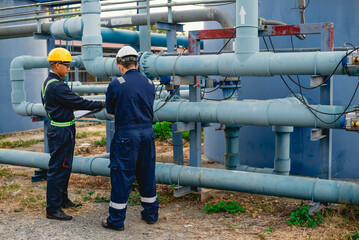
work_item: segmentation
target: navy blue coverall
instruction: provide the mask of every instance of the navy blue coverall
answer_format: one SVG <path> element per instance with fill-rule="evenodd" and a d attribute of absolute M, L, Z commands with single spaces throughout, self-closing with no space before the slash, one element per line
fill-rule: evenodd
<path fill-rule="evenodd" d="M 73 110 L 80 110 L 78 109 L 91 110 L 102 108 L 102 103 L 99 101 L 90 101 L 82 98 L 70 90 L 67 84 L 57 74 L 50 72 L 48 77 L 45 81 L 42 88 L 41 95 L 42 102 L 51 121 L 51 123 L 47 130 L 48 144 L 51 158 L 50 158 L 47 176 L 47 205 L 46 209 L 47 213 L 53 213 L 61 210 L 61 204 L 64 202 L 69 201 L 67 189 L 72 167 L 73 157 L 75 142 L 75 120 Z"/>
<path fill-rule="evenodd" d="M 141 197 L 141 204 L 145 210 L 141 210 L 141 215 L 144 220 L 156 222 L 158 219 L 158 202 L 156 193 L 155 170 L 155 146 L 154 139 L 155 137 L 152 125 L 153 113 L 153 106 L 155 95 L 155 89 L 154 84 L 135 69 L 131 69 L 125 73 L 122 77 L 114 78 L 109 84 L 106 95 L 106 107 L 108 114 L 115 114 L 115 132 L 114 137 L 111 143 L 110 154 L 111 195 L 111 199 L 109 207 L 109 215 L 107 222 L 118 227 L 124 227 L 124 221 L 126 216 L 127 202 L 130 194 L 133 181 L 135 176 L 139 186 L 139 190 Z"/>

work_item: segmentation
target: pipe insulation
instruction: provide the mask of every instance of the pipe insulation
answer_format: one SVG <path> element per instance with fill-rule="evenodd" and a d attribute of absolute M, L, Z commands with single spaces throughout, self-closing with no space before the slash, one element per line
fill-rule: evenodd
<path fill-rule="evenodd" d="M 347 52 L 341 51 L 336 52 L 306 52 L 284 53 L 262 52 L 251 54 L 246 54 L 224 53 L 219 55 L 193 56 L 166 56 L 156 55 L 149 52 L 144 53 L 140 60 L 140 66 L 141 70 L 146 76 L 150 78 L 175 75 L 184 76 L 203 75 L 201 76 L 216 75 L 229 77 L 240 76 L 252 76 L 265 77 L 277 75 L 330 75 Z M 341 63 L 334 74 L 345 75 L 343 67 Z M 353 69 L 348 69 L 351 76 L 355 76 L 359 73 Z"/>
<path fill-rule="evenodd" d="M 268 174 L 254 173 L 227 170 L 192 167 L 161 163 L 156 163 L 156 182 L 162 184 L 176 184 L 184 186 L 200 187 L 251 193 L 278 196 L 303 199 L 321 202 L 327 202 L 351 204 L 359 204 L 359 184 L 350 182 L 319 179 Z M 50 158 L 49 154 L 21 151 L 0 149 L 0 164 L 6 164 L 45 169 L 48 169 L 48 163 Z M 94 157 L 74 157 L 72 172 L 91 175 L 110 176 L 110 170 L 108 166 L 110 162 L 107 158 Z"/>
<path fill-rule="evenodd" d="M 179 11 L 172 11 L 173 23 L 191 22 L 208 21 L 216 21 L 224 28 L 233 28 L 235 25 L 233 20 L 231 16 L 225 11 L 221 9 L 217 8 L 205 8 L 203 9 L 199 9 Z M 134 26 L 147 25 L 147 14 L 138 14 L 134 15 L 130 15 L 120 16 L 101 18 L 101 26 L 110 28 L 117 27 Z M 157 13 L 150 13 L 150 24 L 153 25 L 160 21 L 164 22 L 168 22 L 168 12 L 161 12 Z"/>

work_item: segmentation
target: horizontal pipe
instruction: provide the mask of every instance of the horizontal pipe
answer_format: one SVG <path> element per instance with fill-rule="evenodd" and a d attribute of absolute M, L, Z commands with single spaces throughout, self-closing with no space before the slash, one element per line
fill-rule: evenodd
<path fill-rule="evenodd" d="M 329 115 L 318 113 L 316 115 L 324 121 L 333 123 L 327 124 L 320 121 L 309 111 L 307 107 L 301 104 L 295 104 L 296 98 L 289 99 L 259 100 L 229 101 L 216 102 L 218 101 L 193 102 L 183 101 L 169 102 L 157 112 L 156 109 L 162 106 L 166 102 L 157 100 L 154 104 L 155 115 L 153 121 L 158 122 L 166 121 L 173 122 L 179 121 L 184 122 L 219 123 L 230 125 L 274 126 L 288 126 L 318 128 L 324 128 L 343 129 L 340 118 L 334 122 L 333 121 L 344 111 L 345 106 L 332 106 L 310 105 L 313 109 L 330 114 L 339 113 L 336 115 Z M 16 104 L 14 108 L 17 113 L 23 116 L 47 116 L 44 110 L 41 103 L 35 103 L 21 102 L 21 104 Z M 113 120 L 112 116 L 107 114 L 106 109 L 95 114 L 87 116 L 104 120 Z M 349 107 L 348 111 L 355 109 L 357 106 L 353 106 Z"/>
<path fill-rule="evenodd" d="M 83 17 L 75 17 L 73 18 L 62 19 L 51 24 L 49 33 L 56 39 L 67 40 L 81 40 L 83 33 L 84 24 L 83 23 Z M 119 29 L 113 29 L 105 27 L 100 28 L 103 43 L 104 42 L 117 43 L 133 45 L 139 45 L 139 32 L 135 31 Z M 166 47 L 166 34 L 159 34 L 151 33 L 151 41 L 153 46 L 159 46 Z M 186 47 L 188 46 L 188 38 L 184 36 L 177 36 L 177 44 Z"/>
<path fill-rule="evenodd" d="M 213 169 L 183 166 L 171 164 L 156 163 L 156 182 L 162 184 L 176 184 L 184 186 L 200 187 L 251 193 L 278 196 L 303 199 L 321 202 L 326 202 L 352 204 L 359 204 L 359 184 L 350 182 L 329 180 L 267 174 L 245 172 L 217 169 Z M 49 154 L 21 151 L 0 149 L 0 163 L 35 168 L 48 169 Z M 92 157 L 74 157 L 72 172 L 93 175 L 110 176 L 109 162 L 109 158 L 99 158 L 94 156 Z"/>
<path fill-rule="evenodd" d="M 218 3 L 235 2 L 235 0 L 207 0 L 203 1 L 189 1 L 175 2 L 159 4 L 153 4 L 149 5 L 149 8 L 171 7 L 182 6 L 200 4 L 211 4 Z M 120 11 L 126 10 L 141 9 L 145 9 L 148 7 L 145 5 L 141 5 L 137 6 L 133 6 L 117 8 L 107 8 L 109 9 L 103 8 L 102 7 L 101 12 Z"/>
<path fill-rule="evenodd" d="M 261 52 L 253 54 L 228 54 L 197 56 L 163 56 L 157 55 L 147 52 L 142 56 L 140 62 L 141 70 L 146 76 L 151 78 L 156 77 L 176 75 L 184 76 L 201 75 L 206 76 L 210 75 L 231 76 L 262 76 L 260 77 L 279 75 L 330 75 L 347 52 L 337 51 L 339 52 L 309 52 L 283 53 Z M 334 74 L 346 74 L 343 70 L 341 63 Z M 357 74 L 355 71 L 350 74 L 354 76 Z"/>
<path fill-rule="evenodd" d="M 14 6 L 2 8 L 0 8 L 0 11 L 16 9 L 21 8 L 33 7 L 40 6 L 47 6 L 52 5 L 67 4 L 76 3 L 80 1 L 78 0 L 57 0 L 59 1 L 52 2 L 38 3 L 23 5 Z"/>
<path fill-rule="evenodd" d="M 176 11 L 178 10 L 172 12 L 173 16 L 173 22 L 176 23 L 188 22 L 209 21 L 216 21 L 224 28 L 233 28 L 235 24 L 233 20 L 229 14 L 225 11 L 221 9 L 217 8 L 208 8 L 204 9 L 199 9 L 180 11 Z M 110 28 L 117 27 L 134 26 L 147 25 L 147 14 L 138 14 L 134 15 L 130 15 L 111 17 L 101 18 L 101 26 Z M 153 25 L 160 21 L 164 22 L 168 22 L 168 12 L 161 12 L 157 13 L 150 13 L 150 24 Z"/>

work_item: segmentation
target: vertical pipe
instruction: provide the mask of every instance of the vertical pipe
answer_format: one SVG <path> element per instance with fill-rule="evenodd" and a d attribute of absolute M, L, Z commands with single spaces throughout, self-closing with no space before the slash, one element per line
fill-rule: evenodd
<path fill-rule="evenodd" d="M 236 33 L 235 52 L 238 54 L 248 53 L 251 54 L 259 52 L 258 24 L 258 0 L 236 0 Z"/>
<path fill-rule="evenodd" d="M 145 5 L 148 7 L 145 9 L 138 9 L 139 13 L 147 13 L 147 25 L 139 27 L 140 35 L 140 51 L 150 51 L 151 46 L 150 37 L 149 39 L 150 29 L 149 14 L 148 3 L 149 5 L 148 0 L 145 2 L 138 2 L 138 6 Z"/>
<path fill-rule="evenodd" d="M 224 130 L 225 138 L 225 151 L 224 160 L 225 166 L 227 170 L 235 170 L 240 165 L 239 150 L 239 134 L 240 126 L 236 126 L 232 125 L 234 126 L 226 126 Z"/>
<path fill-rule="evenodd" d="M 275 139 L 275 148 L 274 169 L 274 173 L 280 175 L 289 175 L 290 169 L 290 133 L 293 132 L 293 127 L 283 126 L 273 126 L 272 130 L 276 132 Z"/>

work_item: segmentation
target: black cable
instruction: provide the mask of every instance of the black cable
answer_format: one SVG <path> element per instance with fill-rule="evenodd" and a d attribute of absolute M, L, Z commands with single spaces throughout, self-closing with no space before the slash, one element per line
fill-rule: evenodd
<path fill-rule="evenodd" d="M 278 75 L 280 76 L 282 80 L 293 95 L 295 97 L 306 106 L 311 113 L 320 121 L 326 124 L 331 124 L 335 122 L 340 119 L 340 117 L 349 112 L 352 112 L 356 110 L 346 112 L 352 102 L 356 94 L 357 90 L 359 86 L 359 81 L 354 92 L 348 104 L 345 108 L 343 112 L 339 113 L 326 113 L 315 109 L 311 107 L 304 101 L 302 92 L 301 88 L 305 88 L 300 83 L 299 77 L 297 75 L 298 83 L 296 83 L 288 74 L 287 76 L 292 82 L 299 86 L 301 95 L 302 95 L 302 99 L 299 98 L 292 90 L 286 82 L 282 75 Z M 341 114 L 332 122 L 327 122 L 318 117 L 314 112 L 314 111 L 325 115 L 336 115 Z M 329 79 L 332 77 L 342 61 L 350 54 L 354 51 L 359 48 L 359 47 L 358 47 L 349 52 L 343 57 L 329 77 L 330 78 L 326 78 Z M 292 48 L 294 52 L 294 49 L 293 39 L 291 35 L 291 37 Z M 274 46 L 271 40 L 270 42 L 272 47 L 274 52 L 275 52 Z M 318 87 L 321 85 L 319 85 L 311 89 L 313 89 Z M 327 82 L 328 80 L 324 81 Z M 323 85 L 323 84 L 324 83 L 320 84 Z"/>
<path fill-rule="evenodd" d="M 207 92 L 204 90 L 202 92 L 203 94 L 210 93 L 211 93 L 217 90 L 222 86 L 224 82 L 227 78 L 226 76 L 224 80 L 220 82 L 220 85 L 216 87 L 216 88 L 212 90 Z"/>
<path fill-rule="evenodd" d="M 296 96 L 296 95 L 287 84 L 282 76 L 283 75 L 279 75 L 287 87 L 296 98 L 303 103 L 314 116 L 320 121 L 326 124 L 332 124 L 334 123 L 341 118 L 344 114 L 355 111 L 356 110 L 348 111 L 347 113 L 347 109 L 351 106 L 350 105 L 355 96 L 359 86 L 359 81 L 358 83 L 350 101 L 342 113 L 325 113 L 317 110 L 311 107 L 303 100 L 302 100 Z M 314 111 L 327 115 L 336 115 L 340 114 L 335 120 L 331 122 L 327 122 L 323 120 L 314 113 Z"/>
<path fill-rule="evenodd" d="M 155 113 L 163 107 L 171 100 L 178 90 L 180 86 L 178 85 L 174 92 L 165 100 L 165 103 L 155 110 L 154 113 Z"/>
<path fill-rule="evenodd" d="M 168 141 L 168 140 L 165 135 L 161 126 L 161 122 L 159 122 L 159 127 L 164 140 L 169 144 L 173 146 L 183 146 L 189 142 L 189 140 L 186 140 L 184 143 L 180 144 L 173 144 L 173 140 L 172 142 Z"/>
<path fill-rule="evenodd" d="M 228 44 L 233 37 L 234 39 L 235 33 L 236 35 L 236 30 L 235 30 L 231 37 L 232 38 L 229 38 L 222 48 L 221 48 L 217 54 L 218 56 Z"/>
<path fill-rule="evenodd" d="M 218 101 L 222 101 L 230 99 L 234 94 L 238 88 L 239 80 L 240 82 L 240 78 L 239 76 L 235 87 L 233 90 L 233 91 L 229 97 L 221 99 L 215 99 L 201 98 L 205 100 Z"/>
<path fill-rule="evenodd" d="M 306 3 L 306 5 L 303 10 L 305 10 L 309 5 L 311 0 L 307 0 L 309 1 Z"/>
<path fill-rule="evenodd" d="M 270 43 L 272 47 L 274 53 L 275 53 L 275 49 L 271 39 L 271 36 L 268 36 L 270 41 Z"/>

